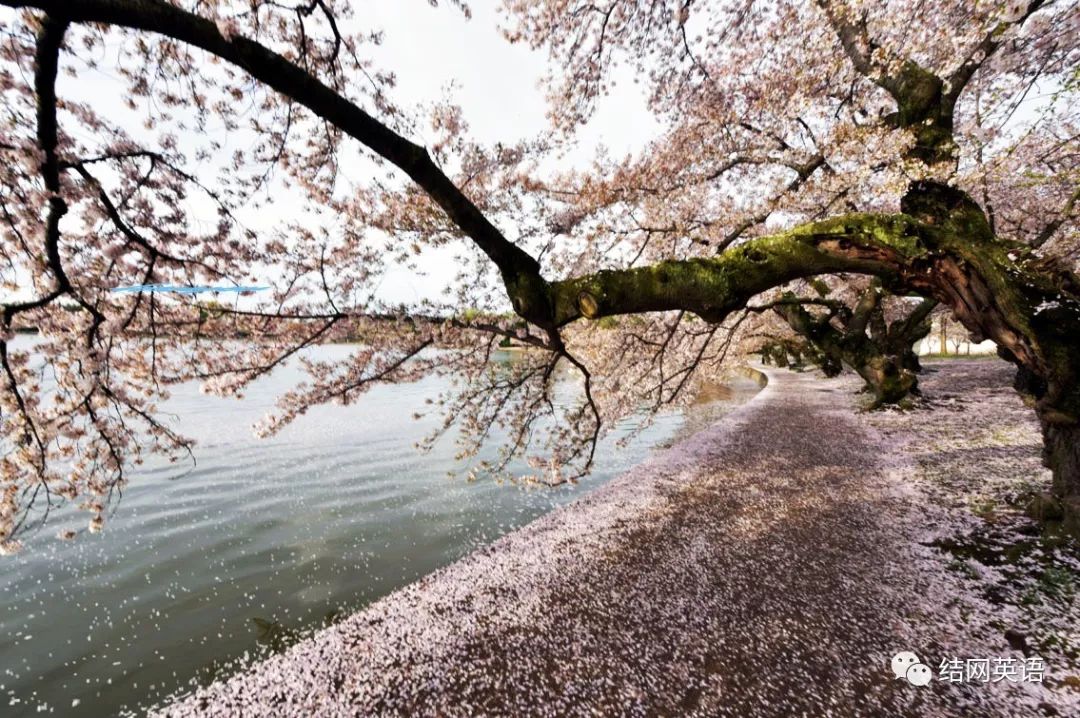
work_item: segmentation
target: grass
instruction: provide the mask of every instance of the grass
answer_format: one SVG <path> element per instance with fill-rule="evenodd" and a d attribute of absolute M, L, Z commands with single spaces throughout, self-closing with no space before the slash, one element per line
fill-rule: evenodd
<path fill-rule="evenodd" d="M 918 356 L 920 360 L 998 360 L 1000 359 L 995 353 L 965 354 L 956 354 L 950 353 L 946 354 L 936 353 L 931 353 Z"/>

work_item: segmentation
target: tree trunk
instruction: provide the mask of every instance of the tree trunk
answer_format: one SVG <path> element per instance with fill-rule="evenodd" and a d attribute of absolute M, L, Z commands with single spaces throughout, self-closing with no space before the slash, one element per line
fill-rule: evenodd
<path fill-rule="evenodd" d="M 1040 416 L 1043 438 L 1043 457 L 1045 465 L 1051 469 L 1053 477 L 1052 494 L 1048 502 L 1044 496 L 1039 502 L 1041 518 L 1064 518 L 1066 527 L 1072 532 L 1080 534 L 1080 423 L 1062 423 L 1044 420 Z"/>
<path fill-rule="evenodd" d="M 877 284 L 863 293 L 853 311 L 831 305 L 830 313 L 820 316 L 812 315 L 805 307 L 811 305 L 811 300 L 804 300 L 787 291 L 773 309 L 805 343 L 807 356 L 829 377 L 837 376 L 845 363 L 864 379 L 867 389 L 874 397 L 873 408 L 898 403 L 912 394 L 918 394 L 918 373 L 921 368 L 913 347 L 914 342 L 926 336 L 930 330 L 929 315 L 937 303 L 927 299 L 905 317 L 886 325 L 882 302 L 886 293 Z"/>
<path fill-rule="evenodd" d="M 897 356 L 876 355 L 859 366 L 855 366 L 856 371 L 864 380 L 875 397 L 873 408 L 878 408 L 887 404 L 897 404 L 913 393 L 918 393 L 918 382 L 917 375 L 905 367 L 903 357 Z"/>
<path fill-rule="evenodd" d="M 1054 490 L 1058 496 L 1080 498 L 1080 424 L 1059 424 L 1043 421 L 1042 425 L 1044 441 L 1044 458 L 1047 465 L 1054 472 Z"/>

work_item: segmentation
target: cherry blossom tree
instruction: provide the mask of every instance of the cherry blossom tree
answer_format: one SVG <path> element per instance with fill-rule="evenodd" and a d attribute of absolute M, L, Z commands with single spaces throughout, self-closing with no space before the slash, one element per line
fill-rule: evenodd
<path fill-rule="evenodd" d="M 1 547 L 18 549 L 17 533 L 57 504 L 73 501 L 89 512 L 89 531 L 101 530 L 105 504 L 149 451 L 180 457 L 193 448 L 157 414 L 170 385 L 198 378 L 209 391 L 232 396 L 290 360 L 301 360 L 310 378 L 286 395 L 260 430 L 270 434 L 319 402 L 356 400 L 375 383 L 409 381 L 431 372 L 453 374 L 458 386 L 437 402 L 469 453 L 499 425 L 510 436 L 496 471 L 515 455 L 531 455 L 541 481 L 560 482 L 589 471 L 601 427 L 633 411 L 686 401 L 761 319 L 747 304 L 774 301 L 789 282 L 825 275 L 832 285 L 870 274 L 892 293 L 937 300 L 977 338 L 993 339 L 1018 369 L 1018 387 L 1035 402 L 1057 497 L 1068 510 L 1080 510 L 1080 289 L 1077 236 L 1079 9 L 1069 0 L 990 1 L 732 0 L 504 0 L 506 38 L 549 52 L 552 131 L 527 142 L 486 146 L 472 139 L 462 110 L 444 101 L 414 112 L 393 103 L 393 73 L 368 59 L 381 36 L 337 0 L 0 0 L 9 9 L 0 56 L 4 116 L 0 147 L 0 228 L 4 291 L 24 293 L 4 306 L 0 339 Z M 665 132 L 642 152 L 622 159 L 601 154 L 587 171 L 551 171 L 546 161 L 572 144 L 621 69 L 635 71 Z M 395 307 L 378 298 L 379 279 L 439 246 L 460 248 L 457 282 L 445 299 Z M 201 305 L 196 299 L 110 291 L 120 285 L 258 283 L 260 271 L 276 278 L 254 308 Z M 127 85 L 126 108 L 59 96 L 57 75 L 89 73 L 105 62 Z M 242 213 L 271 201 L 282 185 L 302 203 L 296 221 L 268 233 L 247 229 Z M 330 363 L 305 358 L 304 349 L 320 342 L 360 337 L 349 360 Z M 551 400 L 559 364 L 580 376 L 580 400 L 565 408 Z M 489 354 L 507 338 L 532 349 L 510 370 L 492 368 Z M 34 352 L 15 350 L 11 336 L 22 326 L 39 330 Z M 423 126 L 437 136 L 425 147 L 411 140 Z M 145 131 L 136 133 L 119 113 L 138 116 Z M 220 130 L 245 138 L 226 148 Z"/>
<path fill-rule="evenodd" d="M 823 283 L 816 283 L 819 296 L 800 296 L 789 290 L 775 301 L 748 306 L 751 312 L 773 311 L 799 339 L 771 336 L 759 349 L 763 360 L 787 362 L 788 354 L 801 364 L 803 357 L 819 367 L 826 376 L 837 377 L 846 364 L 865 380 L 865 389 L 875 397 L 871 408 L 900 403 L 912 394 L 918 394 L 918 376 L 921 366 L 913 345 L 928 335 L 931 329 L 929 317 L 937 304 L 933 299 L 924 299 L 915 306 L 894 306 L 905 304 L 904 298 L 889 298 L 876 281 L 858 293 L 856 300 L 850 303 L 829 295 L 829 288 Z M 887 309 L 898 317 L 887 316 Z"/>

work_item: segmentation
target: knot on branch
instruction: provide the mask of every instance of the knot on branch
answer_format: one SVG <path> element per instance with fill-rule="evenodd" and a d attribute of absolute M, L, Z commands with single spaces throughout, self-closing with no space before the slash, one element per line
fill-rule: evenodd
<path fill-rule="evenodd" d="M 596 298 L 586 291 L 579 292 L 577 304 L 580 312 L 585 318 L 594 319 L 599 315 L 599 304 Z"/>
<path fill-rule="evenodd" d="M 515 313 L 524 319 L 538 326 L 546 329 L 554 326 L 554 311 L 549 287 L 546 281 L 537 273 L 525 272 L 514 274 L 503 272 L 503 279 L 508 295 Z"/>

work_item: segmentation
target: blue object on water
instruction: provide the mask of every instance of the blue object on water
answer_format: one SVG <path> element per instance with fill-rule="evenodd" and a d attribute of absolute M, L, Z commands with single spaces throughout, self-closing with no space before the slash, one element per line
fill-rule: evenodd
<path fill-rule="evenodd" d="M 126 292 L 130 293 L 141 292 L 175 293 L 192 294 L 207 292 L 234 292 L 238 293 L 260 291 L 271 288 L 267 286 L 188 286 L 157 284 L 147 284 L 145 285 L 133 285 L 113 288 L 111 292 Z"/>

